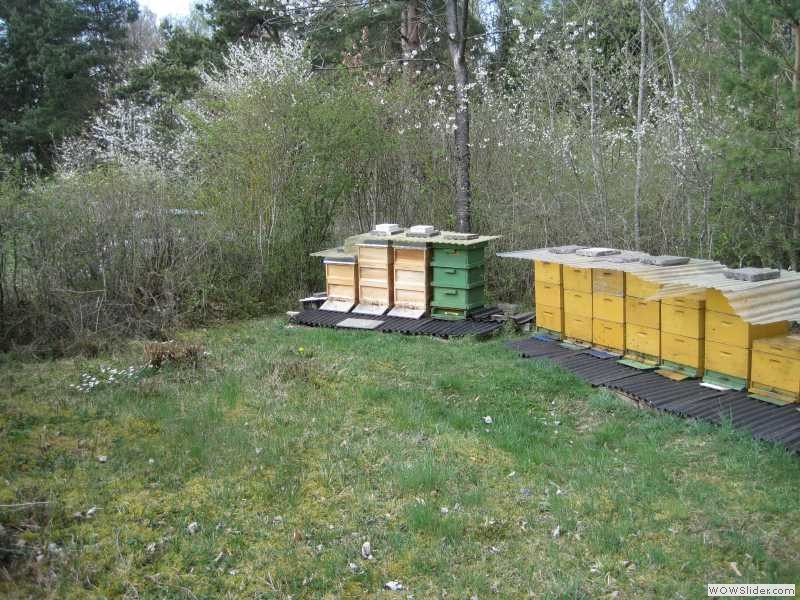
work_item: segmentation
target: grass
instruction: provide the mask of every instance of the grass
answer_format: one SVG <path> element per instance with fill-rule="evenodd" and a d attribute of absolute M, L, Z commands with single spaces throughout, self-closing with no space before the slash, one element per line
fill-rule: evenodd
<path fill-rule="evenodd" d="M 138 380 L 76 393 L 68 387 L 104 364 L 122 368 L 143 362 L 141 344 L 133 343 L 102 359 L 79 358 L 37 363 L 6 357 L 0 367 L 0 505 L 45 501 L 49 504 L 0 509 L 0 597 L 258 598 L 471 597 L 597 598 L 607 595 L 690 598 L 705 596 L 705 582 L 800 582 L 800 461 L 779 448 L 756 442 L 727 427 L 719 428 L 639 411 L 545 363 L 516 358 L 499 339 L 481 342 L 286 327 L 284 320 L 270 319 L 184 333 L 185 340 L 204 344 L 211 354 L 200 369 L 167 368 Z M 404 592 L 381 591 L 388 580 L 402 581 Z M 361 559 L 361 544 L 370 540 L 374 560 Z"/>

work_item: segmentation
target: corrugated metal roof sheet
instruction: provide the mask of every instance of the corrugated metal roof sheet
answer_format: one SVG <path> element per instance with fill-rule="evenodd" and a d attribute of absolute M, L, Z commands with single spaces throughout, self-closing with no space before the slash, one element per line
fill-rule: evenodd
<path fill-rule="evenodd" d="M 656 299 L 689 294 L 708 289 L 715 289 L 721 292 L 741 318 L 752 324 L 765 324 L 785 320 L 800 321 L 800 273 L 782 270 L 778 279 L 752 282 L 729 279 L 722 274 L 726 267 L 719 262 L 701 259 L 691 259 L 686 265 L 666 266 L 647 265 L 637 261 L 625 261 L 643 253 L 626 252 L 606 257 L 590 257 L 550 252 L 547 248 L 497 253 L 499 257 L 552 262 L 577 267 L 626 271 L 648 281 L 663 285 L 660 292 L 651 298 Z"/>

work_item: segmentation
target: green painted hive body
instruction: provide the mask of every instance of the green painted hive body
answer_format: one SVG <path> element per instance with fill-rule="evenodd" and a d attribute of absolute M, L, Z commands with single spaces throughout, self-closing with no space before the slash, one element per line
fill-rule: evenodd
<path fill-rule="evenodd" d="M 471 312 L 484 306 L 485 277 L 484 256 L 486 243 L 479 243 L 472 245 L 450 245 L 434 242 L 432 256 L 432 317 L 455 320 L 467 318 Z"/>

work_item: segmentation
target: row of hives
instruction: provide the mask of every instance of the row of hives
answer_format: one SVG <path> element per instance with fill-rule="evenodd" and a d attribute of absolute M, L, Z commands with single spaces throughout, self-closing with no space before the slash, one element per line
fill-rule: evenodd
<path fill-rule="evenodd" d="M 662 374 L 675 377 L 703 377 L 708 384 L 737 389 L 749 389 L 752 394 L 764 400 L 781 403 L 800 401 L 800 337 L 790 335 L 790 319 L 776 319 L 771 322 L 754 324 L 742 319 L 721 290 L 708 288 L 685 294 L 665 294 L 666 285 L 625 270 L 627 263 L 621 260 L 619 267 L 605 263 L 599 267 L 534 260 L 534 291 L 537 327 L 568 342 L 587 345 L 624 355 L 624 362 L 644 368 L 657 366 Z M 763 282 L 740 282 L 736 288 L 765 286 Z M 722 281 L 718 272 L 712 276 L 704 275 L 709 281 Z"/>
<path fill-rule="evenodd" d="M 426 314 L 443 319 L 465 319 L 474 311 L 484 306 L 485 274 L 485 247 L 495 237 L 434 230 L 431 226 L 416 226 L 406 230 L 392 224 L 381 224 L 371 232 L 349 238 L 342 247 L 313 253 L 323 258 L 325 268 L 327 301 L 322 309 L 360 314 L 404 316 L 418 318 Z"/>

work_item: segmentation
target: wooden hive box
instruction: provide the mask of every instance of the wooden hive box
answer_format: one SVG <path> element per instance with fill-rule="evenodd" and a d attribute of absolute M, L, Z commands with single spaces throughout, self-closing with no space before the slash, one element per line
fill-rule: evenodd
<path fill-rule="evenodd" d="M 394 303 L 395 307 L 428 312 L 431 298 L 430 285 L 430 250 L 427 244 L 413 245 L 409 244 L 397 245 L 393 246 L 393 257 Z"/>
<path fill-rule="evenodd" d="M 432 270 L 432 287 L 431 316 L 435 318 L 454 320 L 467 319 L 472 313 L 485 306 L 485 249 L 488 243 L 495 236 L 480 236 L 476 234 L 465 234 L 453 232 L 441 232 L 441 237 L 431 240 L 432 252 L 431 266 Z"/>
<path fill-rule="evenodd" d="M 548 334 L 561 338 L 564 334 L 564 305 L 562 267 L 560 263 L 536 260 L 533 267 L 534 291 L 534 300 L 536 311 L 536 327 Z"/>
<path fill-rule="evenodd" d="M 333 258 L 325 258 L 324 262 L 326 278 L 326 294 L 329 299 L 340 301 L 348 301 L 353 304 L 358 304 L 358 268 L 355 259 L 349 261 Z"/>
<path fill-rule="evenodd" d="M 357 246 L 358 256 L 358 276 L 359 300 L 361 305 L 371 305 L 388 309 L 393 305 L 394 299 L 393 270 L 393 262 L 394 258 L 392 246 L 389 240 L 369 240 Z"/>
<path fill-rule="evenodd" d="M 704 381 L 736 389 L 744 389 L 750 384 L 751 366 L 751 349 L 755 340 L 783 335 L 790 331 L 790 322 L 784 321 L 761 325 L 753 325 L 738 317 L 736 313 L 722 293 L 716 290 L 709 290 L 706 299 L 705 328 L 705 372 Z"/>
<path fill-rule="evenodd" d="M 751 359 L 751 382 L 749 388 L 751 395 L 763 400 L 778 404 L 794 403 L 800 401 L 800 335 L 783 335 L 774 337 L 757 339 L 753 343 Z"/>
<path fill-rule="evenodd" d="M 664 298 L 661 302 L 660 319 L 661 331 L 660 335 L 661 359 L 660 368 L 691 377 L 699 377 L 703 375 L 705 364 L 705 291 L 695 294 Z"/>
<path fill-rule="evenodd" d="M 593 300 L 592 269 L 564 265 L 562 271 L 563 282 L 564 336 L 567 340 L 583 344 L 591 344 L 593 339 Z"/>
<path fill-rule="evenodd" d="M 661 301 L 647 299 L 659 292 L 662 286 L 649 282 L 631 273 L 625 273 L 625 293 L 624 304 L 626 347 L 625 359 L 648 365 L 659 365 L 661 358 Z"/>

